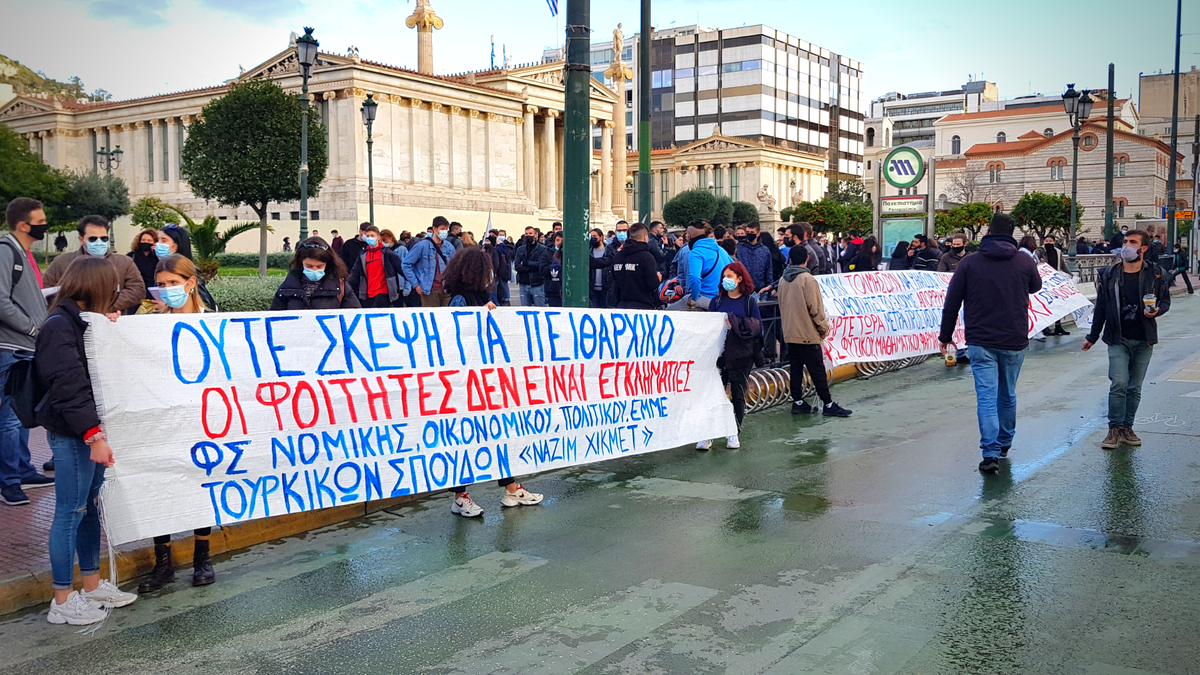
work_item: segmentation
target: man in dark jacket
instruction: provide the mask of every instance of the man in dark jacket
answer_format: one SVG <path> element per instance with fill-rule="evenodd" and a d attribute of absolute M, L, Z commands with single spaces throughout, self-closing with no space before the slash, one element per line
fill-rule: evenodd
<path fill-rule="evenodd" d="M 658 290 L 661 275 L 657 272 L 657 262 L 649 249 L 648 241 L 648 229 L 643 223 L 634 223 L 628 230 L 628 238 L 613 258 L 613 274 L 617 300 L 616 307 L 624 309 L 654 309 L 659 305 Z"/>
<path fill-rule="evenodd" d="M 527 227 L 523 238 L 514 255 L 514 262 L 520 294 L 521 306 L 546 307 L 545 279 L 552 258 L 550 250 L 538 242 L 537 231 L 535 227 Z"/>
<path fill-rule="evenodd" d="M 856 257 L 863 243 L 863 239 L 859 236 L 859 232 L 855 229 L 850 229 L 847 234 L 845 248 L 839 257 L 840 269 L 843 273 L 849 271 L 849 267 Z"/>
<path fill-rule="evenodd" d="M 1114 449 L 1122 442 L 1138 447 L 1143 443 L 1132 429 L 1140 399 L 1141 386 L 1151 359 L 1154 345 L 1158 342 L 1156 319 L 1170 310 L 1171 296 L 1160 267 L 1146 258 L 1149 236 L 1144 230 L 1131 230 L 1125 234 L 1121 254 L 1122 261 L 1100 272 L 1096 283 L 1097 293 L 1092 326 L 1082 348 L 1086 352 L 1095 344 L 1103 329 L 1103 342 L 1108 346 L 1110 388 L 1108 407 L 1109 431 L 1100 447 Z M 1147 300 L 1151 295 L 1154 299 L 1153 305 Z"/>
<path fill-rule="evenodd" d="M 769 288 L 774 281 L 770 249 L 760 239 L 759 223 L 751 223 L 746 225 L 746 234 L 744 240 L 738 242 L 736 259 L 747 268 L 755 289 L 760 291 Z"/>
<path fill-rule="evenodd" d="M 935 246 L 931 246 L 927 237 L 922 234 L 916 234 L 913 239 L 908 252 L 908 268 L 915 270 L 936 271 L 939 261 L 939 252 Z"/>
<path fill-rule="evenodd" d="M 993 473 L 999 471 L 999 459 L 1007 457 L 1016 428 L 1016 384 L 1028 344 L 1028 321 L 1029 295 L 1041 289 L 1042 283 L 1033 257 L 1018 254 L 1017 242 L 1012 236 L 1015 220 L 1009 214 L 997 213 L 992 218 L 988 234 L 981 240 L 978 253 L 966 257 L 959 263 L 947 289 L 939 338 L 943 356 L 953 347 L 954 335 L 960 308 L 964 308 L 965 339 L 974 377 L 983 458 L 978 470 Z"/>
<path fill-rule="evenodd" d="M 509 284 L 511 280 L 511 254 L 508 242 L 500 242 L 494 229 L 489 235 L 484 246 L 485 251 L 490 255 L 495 277 L 495 289 L 493 293 L 493 302 L 498 305 L 509 305 Z"/>
<path fill-rule="evenodd" d="M 590 232 L 589 279 L 589 308 L 609 308 L 609 297 L 614 285 L 612 268 L 613 258 L 608 251 L 610 247 L 605 245 L 603 231 L 597 227 Z"/>
<path fill-rule="evenodd" d="M 359 227 L 359 233 L 353 238 L 343 243 L 341 250 L 339 254 L 342 258 L 348 270 L 352 270 L 360 255 L 367 248 L 362 240 L 362 233 L 372 224 L 368 222 L 362 222 Z"/>
<path fill-rule="evenodd" d="M 966 234 L 956 233 L 949 240 L 949 250 L 940 258 L 937 269 L 938 272 L 954 272 L 962 260 L 967 254 L 966 248 L 967 242 Z"/>
<path fill-rule="evenodd" d="M 829 273 L 831 264 L 823 247 L 819 246 L 813 235 L 813 230 L 810 223 L 801 221 L 789 227 L 794 238 L 808 248 L 812 255 L 810 271 L 813 275 Z"/>

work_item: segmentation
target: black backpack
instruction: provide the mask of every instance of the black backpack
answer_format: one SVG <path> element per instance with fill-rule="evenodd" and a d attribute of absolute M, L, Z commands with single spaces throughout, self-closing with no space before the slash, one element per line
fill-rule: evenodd
<path fill-rule="evenodd" d="M 30 429 L 37 427 L 36 414 L 48 397 L 48 392 L 38 376 L 33 359 L 17 359 L 8 370 L 3 392 L 4 397 L 9 401 L 17 417 L 25 428 Z M 17 247 L 6 239 L 4 243 L 14 249 L 14 262 L 11 280 L 11 288 L 15 289 L 23 274 L 25 255 L 23 250 L 17 251 Z"/>

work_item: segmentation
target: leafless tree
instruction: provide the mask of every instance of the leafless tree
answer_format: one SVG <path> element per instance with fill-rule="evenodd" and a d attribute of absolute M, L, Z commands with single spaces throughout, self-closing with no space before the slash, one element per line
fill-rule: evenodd
<path fill-rule="evenodd" d="M 974 202 L 992 203 L 996 194 L 995 186 L 989 183 L 986 171 L 972 171 L 965 169 L 951 173 L 945 192 L 950 201 L 962 204 Z"/>

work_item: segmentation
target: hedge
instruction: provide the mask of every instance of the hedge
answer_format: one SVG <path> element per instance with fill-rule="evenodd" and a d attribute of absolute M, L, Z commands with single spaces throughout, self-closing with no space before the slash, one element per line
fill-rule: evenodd
<path fill-rule="evenodd" d="M 242 267 L 259 267 L 259 253 L 221 253 L 216 256 L 217 261 L 221 266 Z M 268 268 L 287 269 L 293 257 L 293 252 L 274 252 L 267 255 Z"/>
<path fill-rule="evenodd" d="M 283 279 L 279 277 L 260 278 L 256 277 L 219 277 L 208 284 L 208 288 L 217 304 L 219 310 L 223 312 L 264 311 L 269 310 L 273 298 Z"/>

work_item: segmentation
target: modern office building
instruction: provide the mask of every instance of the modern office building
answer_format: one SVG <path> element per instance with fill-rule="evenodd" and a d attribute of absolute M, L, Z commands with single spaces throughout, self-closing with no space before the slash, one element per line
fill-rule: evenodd
<path fill-rule="evenodd" d="M 886 145 L 899 145 L 918 140 L 932 140 L 935 135 L 933 125 L 935 121 L 950 113 L 972 113 L 982 111 L 986 102 L 998 101 L 998 89 L 995 84 L 981 80 L 967 82 L 958 90 L 935 91 L 906 94 L 890 92 L 872 101 L 870 105 L 869 119 L 891 118 L 891 137 Z M 875 142 L 873 130 L 867 128 L 865 141 L 868 146 L 883 144 L 883 140 Z"/>
<path fill-rule="evenodd" d="M 651 144 L 654 150 L 682 146 L 718 133 L 827 157 L 829 180 L 837 180 L 838 174 L 863 175 L 864 107 L 861 97 L 863 64 L 770 27 L 758 25 L 722 30 L 693 25 L 656 31 L 651 47 L 652 89 Z M 636 106 L 639 84 L 635 76 L 626 86 L 627 148 L 637 149 Z M 592 69 L 596 77 L 612 84 L 604 75 L 615 55 L 613 42 L 592 42 Z M 625 39 L 622 51 L 623 61 L 636 72 L 640 55 L 637 35 Z M 561 47 L 544 52 L 545 61 L 562 60 Z"/>

